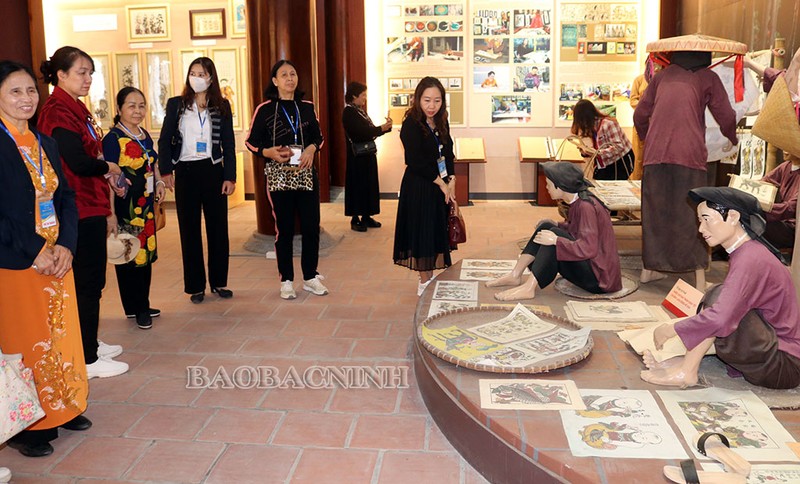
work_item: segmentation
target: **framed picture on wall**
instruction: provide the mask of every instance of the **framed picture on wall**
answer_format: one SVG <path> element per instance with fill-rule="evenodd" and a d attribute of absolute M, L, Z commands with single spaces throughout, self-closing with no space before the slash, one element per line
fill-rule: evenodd
<path fill-rule="evenodd" d="M 189 10 L 190 24 L 190 35 L 191 39 L 201 39 L 226 38 L 226 31 L 224 9 L 220 8 L 218 9 Z"/>
<path fill-rule="evenodd" d="M 231 30 L 231 38 L 242 38 L 246 36 L 246 11 L 245 0 L 230 0 Z"/>
<path fill-rule="evenodd" d="M 216 67 L 219 80 L 219 86 L 223 97 L 229 101 L 232 113 L 234 129 L 241 129 L 243 124 L 242 121 L 241 102 L 241 79 L 238 56 L 238 48 L 219 48 L 217 49 L 211 49 L 211 57 Z"/>
<path fill-rule="evenodd" d="M 171 51 L 145 51 L 145 57 L 146 89 L 145 93 L 147 98 L 148 114 L 148 128 L 152 130 L 156 130 L 161 128 L 166 111 L 166 105 L 169 98 L 172 94 L 172 81 L 171 70 L 172 68 Z"/>
<path fill-rule="evenodd" d="M 129 42 L 166 41 L 170 41 L 170 11 L 168 3 L 167 5 L 143 6 L 126 6 L 126 19 Z"/>
<path fill-rule="evenodd" d="M 87 107 L 101 128 L 107 129 L 113 126 L 115 92 L 112 92 L 111 71 L 110 63 L 111 61 L 110 54 L 106 53 L 95 53 L 91 55 L 94 63 L 95 71 L 92 75 L 92 84 L 90 89 L 88 95 L 83 98 Z"/>
<path fill-rule="evenodd" d="M 113 79 L 113 83 L 115 94 L 124 87 L 130 86 L 141 89 L 142 81 L 140 63 L 140 56 L 138 52 L 119 52 L 114 54 L 115 66 Z"/>
<path fill-rule="evenodd" d="M 179 50 L 180 59 L 176 67 L 176 74 L 175 78 L 177 81 L 175 86 L 181 86 L 180 89 L 182 89 L 187 77 L 190 64 L 196 59 L 200 57 L 208 57 L 207 48 L 193 48 L 191 49 L 183 49 Z"/>

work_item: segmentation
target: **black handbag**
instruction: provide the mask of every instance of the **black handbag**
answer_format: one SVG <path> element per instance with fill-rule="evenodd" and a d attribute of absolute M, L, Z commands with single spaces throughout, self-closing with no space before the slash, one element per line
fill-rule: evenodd
<path fill-rule="evenodd" d="M 352 151 L 355 156 L 359 156 L 373 154 L 377 154 L 377 147 L 375 141 L 373 140 L 359 142 L 355 142 L 351 140 L 351 147 Z"/>

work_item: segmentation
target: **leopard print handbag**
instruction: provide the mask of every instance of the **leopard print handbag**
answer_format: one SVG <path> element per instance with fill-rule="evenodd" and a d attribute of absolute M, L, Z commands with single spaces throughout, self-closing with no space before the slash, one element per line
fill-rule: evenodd
<path fill-rule="evenodd" d="M 313 164 L 311 168 L 303 169 L 296 166 L 290 166 L 284 163 L 279 163 L 270 159 L 266 159 L 265 174 L 267 178 L 267 187 L 268 191 L 286 191 L 290 190 L 313 191 Z M 273 117 L 273 138 L 272 146 L 275 146 L 277 111 L 278 106 L 276 101 L 275 113 Z M 303 138 L 303 133 L 300 129 L 301 145 L 305 146 Z"/>

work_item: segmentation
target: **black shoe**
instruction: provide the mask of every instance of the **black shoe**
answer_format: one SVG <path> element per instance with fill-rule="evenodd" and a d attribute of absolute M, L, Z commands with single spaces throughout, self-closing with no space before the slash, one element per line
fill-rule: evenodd
<path fill-rule="evenodd" d="M 366 232 L 367 228 L 362 222 L 358 221 L 351 221 L 351 230 L 359 232 Z"/>
<path fill-rule="evenodd" d="M 379 228 L 383 225 L 381 223 L 375 220 L 371 217 L 367 217 L 363 219 L 362 220 L 362 224 L 369 228 Z"/>
<path fill-rule="evenodd" d="M 192 294 L 190 297 L 191 302 L 195 304 L 199 304 L 203 302 L 204 300 L 204 292 L 200 292 L 202 293 Z"/>
<path fill-rule="evenodd" d="M 220 297 L 224 299 L 232 298 L 234 293 L 230 290 L 226 288 L 218 288 L 212 287 L 211 290 L 212 293 L 216 293 Z"/>
<path fill-rule="evenodd" d="M 136 316 L 137 321 L 137 325 L 139 328 L 144 330 L 152 328 L 152 318 L 149 313 L 142 313 Z"/>
<path fill-rule="evenodd" d="M 67 422 L 61 425 L 60 427 L 68 430 L 77 431 L 83 431 L 87 430 L 92 427 L 92 423 L 89 419 L 82 415 L 78 415 L 78 416 Z"/>
<path fill-rule="evenodd" d="M 26 444 L 16 443 L 12 441 L 8 445 L 13 448 L 17 449 L 21 454 L 27 457 L 42 457 L 50 455 L 55 451 L 51 444 L 47 443 L 39 444 Z"/>
<path fill-rule="evenodd" d="M 161 314 L 161 310 L 156 308 L 149 308 L 149 314 L 151 318 L 159 317 Z M 133 319 L 137 317 L 137 315 L 135 314 L 126 314 L 127 319 Z"/>

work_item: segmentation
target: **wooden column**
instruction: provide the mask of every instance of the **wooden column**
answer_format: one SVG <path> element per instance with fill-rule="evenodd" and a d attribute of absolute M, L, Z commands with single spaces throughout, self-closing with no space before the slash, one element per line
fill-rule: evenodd
<path fill-rule="evenodd" d="M 272 82 L 271 67 L 281 59 L 291 60 L 297 67 L 300 88 L 306 93 L 305 98 L 314 102 L 317 109 L 323 134 L 327 134 L 327 84 L 319 66 L 320 58 L 318 49 L 325 46 L 324 27 L 320 33 L 320 15 L 316 8 L 324 2 L 320 0 L 295 1 L 283 0 L 265 2 L 257 0 L 247 0 L 248 51 L 250 67 L 251 105 L 257 106 L 264 101 L 263 92 L 267 85 Z M 266 196 L 266 181 L 264 173 L 265 159 L 252 154 L 258 233 L 265 235 L 275 235 L 272 209 Z M 328 156 L 324 148 L 318 158 L 321 201 L 329 201 Z"/>

